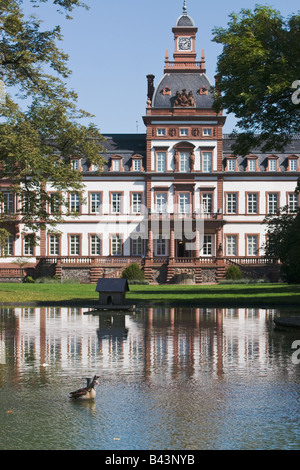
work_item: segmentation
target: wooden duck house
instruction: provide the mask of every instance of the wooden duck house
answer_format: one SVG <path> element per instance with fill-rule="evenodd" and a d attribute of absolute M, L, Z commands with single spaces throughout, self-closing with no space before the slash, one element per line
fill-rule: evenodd
<path fill-rule="evenodd" d="M 99 278 L 97 284 L 96 290 L 99 294 L 99 303 L 102 305 L 112 306 L 116 305 L 120 306 L 125 305 L 126 292 L 130 291 L 129 290 L 129 286 L 127 280 L 122 278 L 121 279 L 107 278 Z"/>

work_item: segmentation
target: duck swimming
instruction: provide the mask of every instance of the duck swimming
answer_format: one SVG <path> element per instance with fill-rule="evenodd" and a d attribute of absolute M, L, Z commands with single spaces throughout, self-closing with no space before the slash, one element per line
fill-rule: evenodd
<path fill-rule="evenodd" d="M 87 378 L 87 386 L 83 388 L 81 388 L 73 392 L 70 392 L 70 398 L 83 400 L 88 399 L 93 399 L 97 396 L 96 395 L 95 385 L 99 385 L 99 382 L 96 380 L 100 377 L 97 375 L 93 375 L 95 376 L 91 379 L 92 378 Z"/>

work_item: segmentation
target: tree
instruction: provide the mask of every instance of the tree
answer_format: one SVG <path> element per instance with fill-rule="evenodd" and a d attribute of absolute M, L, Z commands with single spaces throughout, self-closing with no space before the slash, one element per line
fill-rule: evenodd
<path fill-rule="evenodd" d="M 292 283 L 300 283 L 300 209 L 295 213 L 289 213 L 287 207 L 282 207 L 276 215 L 270 215 L 265 218 L 265 222 L 267 223 L 267 233 L 265 249 L 266 258 L 270 260 L 280 260 L 281 264 L 281 271 L 287 282 Z"/>
<path fill-rule="evenodd" d="M 101 154 L 104 150 L 101 144 L 103 138 L 93 123 L 86 126 L 79 121 L 83 118 L 92 117 L 89 113 L 77 108 L 77 94 L 68 90 L 65 81 L 71 73 L 67 66 L 68 57 L 58 48 L 57 43 L 62 37 L 59 25 L 50 31 L 43 30 L 41 21 L 35 16 L 25 17 L 22 7 L 22 0 L 0 0 L 0 76 L 6 87 L 7 93 L 0 103 L 0 179 L 9 189 L 19 195 L 22 202 L 17 219 L 32 231 L 38 231 L 48 224 L 54 225 L 61 219 L 66 201 L 66 193 L 70 191 L 81 193 L 83 189 L 82 176 L 80 172 L 71 168 L 71 159 L 84 157 L 89 162 L 100 166 L 104 163 Z M 67 18 L 75 6 L 87 6 L 79 0 L 30 0 L 37 5 L 48 1 L 66 13 Z M 57 193 L 56 210 L 49 213 L 46 206 L 53 202 L 45 188 L 50 182 L 52 191 Z M 0 227 L 5 228 L 7 223 L 15 219 L 15 215 L 5 210 L 0 213 Z"/>
<path fill-rule="evenodd" d="M 218 112 L 223 108 L 237 117 L 237 129 L 234 133 L 235 141 L 233 148 L 235 153 L 245 156 L 259 146 L 263 152 L 283 149 L 290 140 L 293 134 L 299 133 L 300 125 L 300 105 L 292 101 L 293 90 L 292 85 L 295 81 L 300 79 L 300 14 L 294 14 L 285 20 L 279 12 L 270 7 L 257 5 L 254 10 L 242 9 L 239 14 L 231 13 L 228 28 L 213 28 L 213 41 L 223 45 L 223 50 L 218 59 L 214 109 Z"/>

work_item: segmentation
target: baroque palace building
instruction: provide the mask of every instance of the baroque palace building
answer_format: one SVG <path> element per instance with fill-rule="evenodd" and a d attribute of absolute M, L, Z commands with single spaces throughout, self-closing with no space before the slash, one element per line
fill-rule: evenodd
<path fill-rule="evenodd" d="M 231 139 L 222 132 L 225 119 L 221 112 L 217 114 L 212 110 L 213 98 L 210 92 L 211 83 L 206 75 L 204 51 L 198 61 L 196 54 L 196 37 L 197 29 L 185 6 L 173 29 L 175 48 L 172 62 L 166 52 L 163 76 L 155 87 L 153 74 L 147 76 L 147 106 L 144 121 L 147 134 L 105 134 L 106 164 L 100 175 L 85 159 L 71 162 L 76 170 L 82 171 L 85 185 L 84 203 L 74 194 L 69 195 L 69 210 L 80 214 L 77 218 L 68 218 L 57 226 L 59 236 L 48 230 L 40 232 L 40 241 L 38 245 L 33 244 L 33 236 L 22 234 L 22 224 L 17 220 L 8 227 L 11 234 L 7 243 L 7 256 L 1 260 L 0 280 L 19 279 L 25 274 L 42 275 L 55 275 L 65 278 L 77 278 L 85 282 L 95 282 L 100 277 L 117 277 L 128 264 L 136 261 L 143 267 L 146 278 L 153 283 L 175 282 L 187 278 L 196 283 L 217 281 L 224 276 L 228 265 L 237 263 L 248 276 L 274 276 L 278 265 L 266 263 L 263 250 L 266 228 L 264 217 L 275 212 L 282 206 L 288 205 L 291 211 L 298 207 L 299 197 L 294 192 L 299 174 L 300 139 L 296 136 L 284 153 L 263 154 L 258 148 L 245 158 L 231 154 Z M 2 210 L 15 213 L 21 203 L 8 188 L 2 186 L 4 199 Z M 16 258 L 22 258 L 23 263 L 13 264 Z"/>

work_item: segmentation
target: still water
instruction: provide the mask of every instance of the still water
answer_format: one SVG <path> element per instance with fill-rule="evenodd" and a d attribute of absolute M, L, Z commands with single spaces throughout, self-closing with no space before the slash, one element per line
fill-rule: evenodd
<path fill-rule="evenodd" d="M 87 315 L 87 309 L 71 308 L 0 308 L 0 449 L 164 450 L 231 449 L 300 449 L 300 357 L 292 346 L 294 341 L 300 339 L 300 330 L 281 331 L 274 328 L 273 316 L 286 314 L 277 310 L 253 309 L 210 309 L 154 308 L 142 309 L 134 314 L 97 316 Z M 85 385 L 85 378 L 96 374 L 101 375 L 96 398 L 91 404 L 70 401 L 68 393 Z"/>

